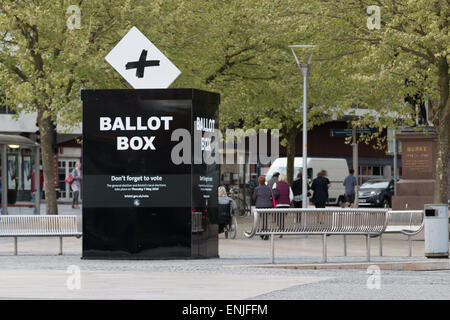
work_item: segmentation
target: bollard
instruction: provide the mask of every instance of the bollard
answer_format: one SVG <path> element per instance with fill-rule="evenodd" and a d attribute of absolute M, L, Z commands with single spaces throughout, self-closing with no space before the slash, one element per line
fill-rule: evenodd
<path fill-rule="evenodd" d="M 343 236 L 344 238 L 344 256 L 347 256 L 347 241 L 345 233 Z"/>
<path fill-rule="evenodd" d="M 274 264 L 274 237 L 275 239 L 274 234 L 269 235 L 271 236 L 271 259 L 270 257 L 271 264 Z"/>
<path fill-rule="evenodd" d="M 382 256 L 383 256 L 383 245 L 382 238 L 382 234 L 380 234 L 379 239 L 379 255 Z"/>

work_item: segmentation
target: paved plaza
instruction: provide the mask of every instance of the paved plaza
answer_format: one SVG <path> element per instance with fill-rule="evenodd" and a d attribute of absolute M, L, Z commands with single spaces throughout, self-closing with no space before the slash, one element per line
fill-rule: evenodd
<path fill-rule="evenodd" d="M 448 259 L 428 260 L 423 256 L 424 242 L 420 240 L 413 241 L 413 257 L 408 257 L 408 244 L 406 238 L 398 235 L 385 235 L 384 240 L 384 257 L 378 257 L 378 241 L 372 241 L 372 262 L 365 263 L 365 242 L 362 236 L 348 236 L 348 257 L 343 257 L 343 237 L 331 236 L 328 240 L 328 264 L 321 264 L 322 240 L 320 236 L 276 238 L 276 265 L 269 264 L 269 242 L 258 238 L 246 239 L 242 231 L 250 229 L 252 217 L 239 217 L 238 237 L 234 240 L 226 239 L 221 234 L 219 244 L 220 258 L 201 260 L 109 261 L 80 259 L 82 239 L 64 238 L 64 256 L 58 256 L 58 238 L 18 238 L 18 256 L 13 256 L 13 239 L 0 237 L 0 299 L 187 299 L 191 300 L 290 299 L 450 299 L 450 272 L 448 268 Z M 60 214 L 81 214 L 81 210 L 76 210 L 63 206 Z M 430 266 L 429 271 L 403 271 L 412 269 L 421 263 Z M 434 270 L 437 262 L 447 266 L 446 270 Z M 334 269 L 320 269 L 325 265 Z M 337 269 L 346 266 L 350 269 Z"/>

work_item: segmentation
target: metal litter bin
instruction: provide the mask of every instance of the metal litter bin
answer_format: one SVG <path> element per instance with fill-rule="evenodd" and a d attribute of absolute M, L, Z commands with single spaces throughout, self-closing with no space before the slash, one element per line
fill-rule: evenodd
<path fill-rule="evenodd" d="M 425 255 L 428 258 L 448 258 L 449 254 L 449 230 L 448 226 L 449 222 L 448 211 L 448 205 L 444 204 L 425 204 L 424 208 L 425 212 L 424 223 Z"/>

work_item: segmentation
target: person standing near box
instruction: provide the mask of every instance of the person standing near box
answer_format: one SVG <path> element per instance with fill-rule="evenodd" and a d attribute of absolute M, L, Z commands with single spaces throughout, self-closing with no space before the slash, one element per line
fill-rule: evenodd
<path fill-rule="evenodd" d="M 73 183 L 71 184 L 71 188 L 73 192 L 73 201 L 72 208 L 76 209 L 80 209 L 78 200 L 81 187 L 82 175 L 81 168 L 81 164 L 78 160 L 75 167 L 72 172 L 73 179 Z"/>
<path fill-rule="evenodd" d="M 264 176 L 260 176 L 258 179 L 259 186 L 255 188 L 253 193 L 252 198 L 255 203 L 255 207 L 258 209 L 269 208 L 273 208 L 274 204 L 273 203 L 273 196 L 270 187 L 265 184 L 266 181 Z M 263 215 L 262 225 L 264 229 L 267 225 L 267 215 Z M 265 240 L 269 240 L 269 235 L 260 235 L 261 239 Z"/>
<path fill-rule="evenodd" d="M 303 190 L 302 182 L 303 184 L 302 178 L 302 174 L 300 171 L 297 175 L 297 179 L 293 181 L 292 185 L 292 189 L 294 196 L 293 200 L 294 208 L 302 208 L 302 196 Z M 310 187 L 308 183 L 307 184 L 307 197 L 311 196 L 310 195 L 310 191 L 309 193 Z"/>
<path fill-rule="evenodd" d="M 287 178 L 285 174 L 280 174 L 277 182 L 273 183 L 273 193 L 278 192 L 278 198 L 275 194 L 276 202 L 276 208 L 289 208 L 292 201 L 294 197 L 292 190 L 290 186 L 287 182 Z M 278 224 L 281 230 L 284 230 L 284 216 L 275 216 Z M 282 236 L 280 234 L 280 239 Z"/>

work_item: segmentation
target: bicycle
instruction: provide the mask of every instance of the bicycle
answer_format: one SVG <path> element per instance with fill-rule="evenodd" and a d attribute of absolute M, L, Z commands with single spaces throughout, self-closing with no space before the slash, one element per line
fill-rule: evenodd
<path fill-rule="evenodd" d="M 251 214 L 251 208 L 245 200 L 243 195 L 239 192 L 239 188 L 237 187 L 231 187 L 230 191 L 228 196 L 234 200 L 237 206 L 239 216 L 246 216 Z"/>

